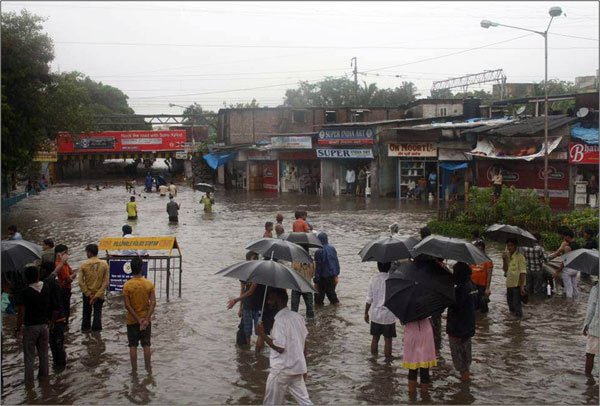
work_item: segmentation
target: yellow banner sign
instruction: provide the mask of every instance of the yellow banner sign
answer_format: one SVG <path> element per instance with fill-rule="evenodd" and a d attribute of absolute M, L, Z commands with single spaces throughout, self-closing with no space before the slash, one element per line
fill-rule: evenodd
<path fill-rule="evenodd" d="M 171 236 L 158 236 L 154 237 L 135 237 L 129 238 L 111 237 L 101 238 L 100 240 L 99 249 L 108 251 L 117 250 L 130 250 L 134 249 L 155 250 L 170 250 L 177 247 L 176 237 Z"/>

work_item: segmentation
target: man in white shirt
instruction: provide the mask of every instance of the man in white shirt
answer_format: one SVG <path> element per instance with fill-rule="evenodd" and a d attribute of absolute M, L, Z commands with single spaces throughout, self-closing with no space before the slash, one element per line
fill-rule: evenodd
<path fill-rule="evenodd" d="M 117 255 L 130 256 L 143 256 L 147 255 L 147 250 L 123 250 Z M 124 238 L 134 238 L 133 234 L 132 236 L 132 231 L 133 231 L 131 226 L 126 224 L 122 227 L 123 237 Z"/>
<path fill-rule="evenodd" d="M 168 191 L 174 198 L 177 194 L 177 189 L 176 185 L 172 182 L 170 182 L 170 185 L 168 187 Z"/>
<path fill-rule="evenodd" d="M 345 180 L 346 182 L 346 194 L 352 194 L 352 196 L 355 192 L 356 173 L 355 172 L 353 168 L 348 168 L 346 172 Z"/>
<path fill-rule="evenodd" d="M 382 334 L 384 338 L 384 354 L 387 359 L 392 358 L 392 338 L 396 337 L 395 322 L 396 318 L 394 314 L 384 306 L 386 289 L 385 288 L 391 266 L 391 263 L 382 263 L 378 262 L 378 268 L 379 272 L 371 278 L 366 299 L 365 313 L 364 318 L 367 324 L 370 324 L 370 334 L 372 335 L 371 352 L 375 356 L 378 352 L 378 342 Z"/>
<path fill-rule="evenodd" d="M 312 405 L 307 390 L 305 383 L 307 368 L 305 356 L 306 352 L 306 338 L 308 334 L 303 316 L 291 311 L 287 308 L 288 296 L 285 289 L 269 288 L 267 301 L 274 309 L 276 313 L 270 337 L 266 335 L 262 323 L 256 327 L 256 332 L 271 349 L 270 356 L 270 372 L 267 380 L 264 405 L 283 405 L 285 395 L 288 390 L 300 405 Z"/>

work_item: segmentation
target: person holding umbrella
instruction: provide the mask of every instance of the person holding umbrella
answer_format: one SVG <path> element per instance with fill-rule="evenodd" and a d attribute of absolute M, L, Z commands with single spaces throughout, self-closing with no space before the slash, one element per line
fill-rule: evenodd
<path fill-rule="evenodd" d="M 518 243 L 516 238 L 512 237 L 506 240 L 506 251 L 504 251 L 502 256 L 503 260 L 503 268 L 506 279 L 507 295 L 507 300 L 509 309 L 516 317 L 521 318 L 522 316 L 521 295 L 525 296 L 526 292 L 525 287 L 527 270 L 525 258 L 517 249 Z"/>
<path fill-rule="evenodd" d="M 256 329 L 257 333 L 271 349 L 270 356 L 270 370 L 266 385 L 264 403 L 266 405 L 280 405 L 284 403 L 285 394 L 289 391 L 299 405 L 312 405 L 305 383 L 307 373 L 306 354 L 306 340 L 308 333 L 303 316 L 287 308 L 288 296 L 285 289 L 277 288 L 271 288 L 268 295 L 268 302 L 274 309 L 276 313 L 273 327 L 269 337 L 265 332 L 263 325 L 259 324 Z"/>
<path fill-rule="evenodd" d="M 557 270 L 554 272 L 553 277 L 556 279 L 561 278 L 563 283 L 565 294 L 567 298 L 577 297 L 577 276 L 578 272 L 575 270 L 570 268 L 564 269 L 564 263 L 561 263 Z M 549 255 L 548 260 L 552 259 L 578 249 L 580 248 L 578 243 L 576 242 L 574 234 L 572 230 L 568 228 L 563 228 L 560 232 L 564 240 L 556 251 Z"/>

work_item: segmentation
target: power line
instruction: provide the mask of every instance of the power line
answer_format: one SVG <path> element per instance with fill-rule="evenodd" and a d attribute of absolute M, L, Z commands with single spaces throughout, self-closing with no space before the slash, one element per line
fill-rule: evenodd
<path fill-rule="evenodd" d="M 177 77 L 203 77 L 226 76 L 230 76 L 252 74 L 258 75 L 259 74 L 297 73 L 310 72 L 325 72 L 333 70 L 345 70 L 347 69 L 335 68 L 330 68 L 328 69 L 318 69 L 304 70 L 282 71 L 260 72 L 251 72 L 229 73 L 215 73 L 193 74 L 183 74 L 153 75 L 92 75 L 96 78 L 114 78 L 118 77 L 129 78 L 138 78 L 141 76 L 152 78 L 166 77 L 170 78 Z"/>
<path fill-rule="evenodd" d="M 567 37 L 570 38 L 581 39 L 585 40 L 594 41 L 598 42 L 600 40 L 596 38 L 592 38 L 586 37 L 576 36 L 564 34 L 555 33 L 553 32 L 548 32 L 551 34 L 557 36 Z"/>
<path fill-rule="evenodd" d="M 497 42 L 472 48 L 467 49 L 462 51 L 452 53 L 439 56 L 427 58 L 415 61 L 405 63 L 367 70 L 363 72 L 368 72 L 387 69 L 415 64 L 428 61 L 435 60 L 447 57 L 461 54 L 473 51 L 508 42 L 523 38 L 534 35 L 532 32 L 531 34 L 527 34 L 510 39 Z"/>

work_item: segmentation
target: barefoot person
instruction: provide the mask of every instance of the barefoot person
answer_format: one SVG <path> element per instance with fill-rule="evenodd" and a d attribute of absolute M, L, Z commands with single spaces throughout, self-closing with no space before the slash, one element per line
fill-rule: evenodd
<path fill-rule="evenodd" d="M 125 306 L 128 312 L 127 317 L 127 333 L 132 371 L 137 371 L 137 346 L 141 343 L 143 349 L 145 366 L 147 371 L 151 372 L 151 318 L 156 305 L 155 290 L 153 283 L 141 275 L 143 263 L 141 257 L 135 257 L 130 264 L 133 277 L 124 284 L 123 291 Z"/>
<path fill-rule="evenodd" d="M 389 262 L 385 263 L 377 262 L 379 273 L 372 277 L 369 285 L 366 302 L 364 318 L 366 323 L 370 324 L 370 333 L 372 336 L 371 353 L 376 356 L 378 352 L 378 343 L 382 334 L 384 338 L 384 354 L 387 359 L 392 358 L 392 338 L 397 337 L 396 333 L 395 322 L 396 318 L 394 314 L 384 306 L 385 298 L 385 285 L 391 265 Z"/>
<path fill-rule="evenodd" d="M 583 331 L 583 335 L 587 337 L 586 351 L 585 374 L 591 377 L 594 364 L 594 359 L 598 352 L 600 331 L 598 315 L 598 283 L 597 281 L 590 291 L 588 302 L 587 311 Z"/>

